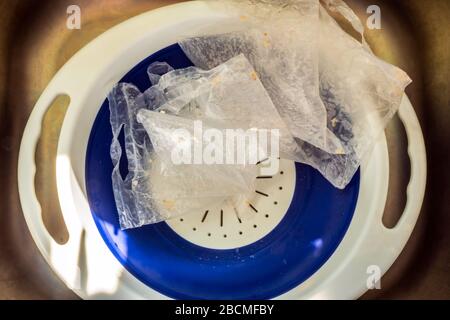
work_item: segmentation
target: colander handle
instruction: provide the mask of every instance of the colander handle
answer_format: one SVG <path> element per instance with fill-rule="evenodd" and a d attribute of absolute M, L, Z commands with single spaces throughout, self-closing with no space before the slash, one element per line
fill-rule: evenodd
<path fill-rule="evenodd" d="M 423 136 L 419 121 L 407 96 L 405 94 L 398 112 L 400 118 L 403 123 L 405 129 L 408 142 L 408 146 L 407 151 L 409 156 L 411 169 L 410 178 L 406 191 L 407 199 L 403 213 L 395 227 L 390 229 L 383 226 L 383 230 L 386 237 L 386 242 L 391 241 L 397 241 L 401 238 L 402 242 L 406 242 L 410 235 L 415 225 L 421 209 L 425 191 L 427 170 L 426 153 L 425 145 Z"/>
<path fill-rule="evenodd" d="M 349 269 L 354 273 L 342 278 L 347 279 L 353 278 L 356 281 L 360 281 L 362 286 L 359 292 L 355 292 L 355 297 L 360 296 L 375 283 L 372 272 L 381 272 L 380 276 L 386 272 L 401 253 L 409 238 L 417 221 L 422 205 L 425 191 L 427 170 L 425 145 L 423 136 L 419 122 L 412 106 L 407 96 L 404 94 L 398 113 L 405 129 L 408 142 L 408 146 L 407 151 L 409 156 L 411 169 L 410 178 L 406 192 L 407 199 L 405 207 L 401 216 L 397 224 L 392 228 L 388 228 L 384 226 L 382 219 L 384 212 L 384 206 L 382 206 L 374 217 L 373 226 L 367 233 L 365 238 L 359 245 L 355 253 L 355 260 L 349 263 Z M 353 263 L 357 266 L 354 270 Z"/>
<path fill-rule="evenodd" d="M 79 273 L 78 262 L 83 230 L 80 221 L 74 218 L 77 215 L 68 215 L 65 210 L 61 210 L 69 236 L 67 243 L 61 244 L 57 243 L 50 234 L 44 224 L 41 213 L 42 209 L 36 195 L 34 181 L 36 173 L 35 154 L 37 145 L 41 134 L 43 119 L 48 109 L 59 95 L 66 95 L 67 91 L 60 88 L 58 84 L 64 83 L 57 74 L 40 97 L 32 111 L 30 117 L 34 121 L 29 121 L 26 126 L 24 131 L 19 153 L 18 172 L 18 180 L 20 200 L 23 213 L 33 239 L 41 252 L 45 252 L 44 257 L 50 265 L 55 265 L 57 272 L 65 281 L 67 286 L 73 289 L 77 288 L 79 280 Z M 57 159 L 57 167 L 65 164 L 63 159 Z M 60 199 L 60 205 L 63 205 L 64 199 Z"/>

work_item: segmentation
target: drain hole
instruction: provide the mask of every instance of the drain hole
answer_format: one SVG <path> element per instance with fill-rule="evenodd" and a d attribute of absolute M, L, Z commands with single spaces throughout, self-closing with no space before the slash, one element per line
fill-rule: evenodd
<path fill-rule="evenodd" d="M 237 219 L 239 223 L 243 223 L 242 222 L 239 216 L 237 209 L 233 206 L 233 209 Z"/>
<path fill-rule="evenodd" d="M 196 231 L 196 228 L 193 228 L 193 231 Z"/>
<path fill-rule="evenodd" d="M 255 225 L 253 225 L 254 228 L 258 228 L 257 227 L 256 223 Z"/>
<path fill-rule="evenodd" d="M 264 216 L 267 218 L 269 218 L 269 215 L 267 214 Z"/>
<path fill-rule="evenodd" d="M 250 202 L 249 205 L 253 211 L 254 210 L 257 214 L 258 211 Z"/>
<path fill-rule="evenodd" d="M 209 210 L 206 210 L 202 218 L 201 222 L 203 223 L 205 220 L 208 214 Z"/>
<path fill-rule="evenodd" d="M 241 231 L 239 231 L 239 234 L 242 235 L 244 233 Z"/>
<path fill-rule="evenodd" d="M 225 238 L 228 236 L 225 234 L 222 236 Z"/>
<path fill-rule="evenodd" d="M 280 185 L 279 190 L 282 190 L 284 188 L 281 186 Z"/>
<path fill-rule="evenodd" d="M 285 173 L 282 171 L 279 173 L 282 175 Z"/>
<path fill-rule="evenodd" d="M 274 201 L 274 205 L 277 205 L 279 203 L 276 201 Z"/>
<path fill-rule="evenodd" d="M 183 222 L 185 220 L 182 218 L 180 218 L 180 222 Z"/>
<path fill-rule="evenodd" d="M 259 161 L 255 164 L 257 165 L 261 164 L 261 163 L 266 161 L 270 159 L 269 158 L 265 158 L 265 159 Z"/>
<path fill-rule="evenodd" d="M 211 235 L 211 233 L 206 234 L 208 235 L 209 238 Z"/>

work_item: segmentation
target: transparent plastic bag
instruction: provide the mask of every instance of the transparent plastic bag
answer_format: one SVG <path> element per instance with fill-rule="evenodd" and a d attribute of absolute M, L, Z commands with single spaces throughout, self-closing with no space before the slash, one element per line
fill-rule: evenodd
<path fill-rule="evenodd" d="M 309 164 L 316 168 L 334 185 L 339 188 L 344 188 L 350 181 L 363 161 L 366 161 L 377 139 L 399 108 L 406 87 L 411 81 L 407 74 L 398 68 L 385 62 L 374 55 L 370 50 L 365 42 L 361 43 L 356 40 L 343 31 L 333 18 L 322 7 L 321 14 L 319 57 L 320 94 L 327 111 L 327 124 L 329 128 L 341 142 L 343 148 L 341 154 L 330 154 L 313 145 L 300 141 L 301 148 L 305 155 L 301 161 Z M 330 5 L 339 3 L 339 13 L 345 8 L 346 16 L 353 16 L 348 13 L 349 8 L 340 1 L 332 1 Z M 352 25 L 357 26 L 360 20 L 353 20 Z"/>
<path fill-rule="evenodd" d="M 181 40 L 180 45 L 191 60 L 202 67 L 210 67 L 237 54 L 244 53 L 261 76 L 261 80 L 298 145 L 295 153 L 287 158 L 311 165 L 319 171 L 336 187 L 343 188 L 348 184 L 360 165 L 369 155 L 378 137 L 399 107 L 405 88 L 411 81 L 403 71 L 377 58 L 371 51 L 364 39 L 362 24 L 350 8 L 341 0 L 323 1 L 328 9 L 342 14 L 362 36 L 362 44 L 345 32 L 316 0 L 254 1 L 210 1 L 215 5 L 236 15 L 246 17 L 253 13 L 254 19 L 245 18 L 242 24 L 247 24 L 242 30 L 229 33 L 201 34 Z M 321 126 L 325 126 L 327 134 L 317 135 Z M 309 92 L 308 99 L 302 99 L 303 92 Z"/>
<path fill-rule="evenodd" d="M 210 69 L 239 54 L 244 54 L 251 63 L 285 123 L 294 137 L 310 143 L 330 153 L 338 153 L 342 148 L 339 141 L 326 126 L 326 111 L 319 95 L 318 57 L 319 11 L 319 1 L 312 0 L 241 1 L 212 1 L 208 2 L 231 16 L 239 17 L 235 23 L 234 29 L 239 31 L 223 34 L 212 34 L 208 29 L 208 36 L 191 37 L 179 41 L 180 46 L 194 64 L 202 69 Z"/>
<path fill-rule="evenodd" d="M 180 121 L 185 123 L 187 119 L 200 120 L 209 127 L 227 129 L 260 130 L 277 130 L 267 133 L 273 135 L 279 146 L 273 146 L 275 150 L 271 150 L 271 141 L 267 141 L 268 144 L 265 149 L 258 149 L 259 153 L 255 162 L 264 158 L 279 156 L 279 152 L 287 157 L 292 158 L 298 151 L 297 144 L 271 100 L 253 68 L 244 55 L 241 54 L 212 69 L 206 71 L 200 68 L 192 67 L 167 73 L 160 78 L 159 82 L 144 93 L 145 101 L 152 101 L 152 106 L 159 105 L 155 110 L 165 115 L 176 115 L 181 117 Z M 158 122 L 146 127 L 154 142 L 158 140 L 155 134 L 150 134 L 157 128 Z M 160 96 L 163 92 L 166 99 L 158 99 L 164 103 L 154 103 L 155 99 L 150 97 Z M 165 155 L 165 159 L 169 162 L 168 156 L 169 150 L 159 150 L 159 156 Z M 176 122 L 172 121 L 172 125 L 177 126 Z M 166 141 L 165 146 L 170 146 Z"/>
<path fill-rule="evenodd" d="M 111 148 L 111 156 L 114 166 L 112 177 L 115 197 L 122 229 L 136 227 L 144 224 L 153 223 L 190 213 L 224 201 L 229 201 L 236 207 L 240 207 L 243 202 L 250 200 L 254 193 L 254 182 L 259 172 L 255 162 L 268 157 L 272 147 L 278 148 L 278 140 L 282 141 L 283 149 L 293 154 L 297 145 L 282 121 L 265 90 L 248 61 L 242 54 L 209 71 L 193 67 L 173 71 L 166 63 L 153 63 L 149 68 L 149 76 L 153 86 L 143 93 L 131 84 L 119 84 L 111 92 L 108 98 L 110 102 L 111 120 L 114 136 Z M 245 145 L 245 153 L 244 162 L 227 163 L 224 154 L 223 161 L 210 163 L 203 159 L 197 164 L 193 155 L 185 161 L 174 161 L 174 150 L 191 150 L 195 144 L 205 145 L 204 135 L 196 135 L 196 124 L 200 121 L 204 131 L 214 129 L 220 136 L 225 137 L 229 129 L 251 130 L 276 129 L 276 145 L 260 146 Z M 121 149 L 118 138 L 123 127 L 129 172 L 125 179 L 120 176 L 119 167 Z M 216 140 L 208 141 L 206 146 L 215 150 L 223 149 L 223 144 Z M 238 150 L 225 148 L 225 152 L 234 151 L 233 157 L 238 158 Z M 168 72 L 163 75 L 155 74 L 158 69 L 160 73 Z M 278 149 L 274 150 L 278 157 Z"/>
<path fill-rule="evenodd" d="M 119 84 L 111 92 L 109 97 L 111 116 L 111 123 L 113 130 L 113 140 L 111 146 L 111 156 L 114 167 L 112 174 L 113 189 L 121 227 L 123 229 L 138 227 L 142 225 L 163 221 L 177 216 L 186 214 L 227 200 L 237 201 L 245 195 L 249 195 L 256 177 L 256 168 L 249 166 L 234 167 L 220 166 L 188 165 L 173 165 L 165 159 L 161 159 L 155 149 L 143 125 L 137 121 L 138 110 L 143 109 L 142 95 L 136 87 L 130 84 Z M 122 150 L 119 141 L 119 136 L 122 129 L 124 134 L 125 148 L 128 164 L 128 173 L 124 180 L 119 169 Z M 176 117 L 162 114 L 153 111 L 145 110 L 159 117 Z M 164 130 L 164 122 L 157 121 L 159 126 L 155 129 Z M 151 119 L 162 120 L 157 117 Z"/>

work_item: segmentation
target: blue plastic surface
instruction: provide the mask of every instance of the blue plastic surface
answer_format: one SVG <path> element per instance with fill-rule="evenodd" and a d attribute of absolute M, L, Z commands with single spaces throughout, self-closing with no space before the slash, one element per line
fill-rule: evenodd
<path fill-rule="evenodd" d="M 86 185 L 88 198 L 94 220 L 101 235 L 111 251 L 127 270 L 145 284 L 169 297 L 183 299 L 265 299 L 275 297 L 297 286 L 309 277 L 323 265 L 339 245 L 351 221 L 356 204 L 359 188 L 359 170 L 345 190 L 336 189 L 315 170 L 306 165 L 296 164 L 296 186 L 293 200 L 285 217 L 273 231 L 259 241 L 239 249 L 225 250 L 212 250 L 195 245 L 181 238 L 165 222 L 124 231 L 120 230 L 112 188 L 111 173 L 113 168 L 109 153 L 112 136 L 109 120 L 108 102 L 105 100 L 98 113 L 90 135 L 86 157 Z M 147 66 L 153 61 L 166 61 L 175 68 L 182 68 L 192 65 L 176 43 L 152 55 L 133 68 L 121 81 L 133 83 L 143 91 L 150 86 L 146 71 Z M 126 172 L 126 161 L 121 162 L 121 171 Z"/>

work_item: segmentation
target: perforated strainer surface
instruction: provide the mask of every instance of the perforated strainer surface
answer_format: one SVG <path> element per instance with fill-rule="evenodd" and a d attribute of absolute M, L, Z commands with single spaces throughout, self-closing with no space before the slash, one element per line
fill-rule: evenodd
<path fill-rule="evenodd" d="M 275 228 L 283 218 L 289 208 L 295 188 L 295 166 L 292 161 L 280 160 L 280 167 L 277 174 L 269 176 L 258 176 L 256 186 L 252 199 L 247 201 L 238 211 L 230 203 L 220 204 L 202 211 L 192 213 L 181 218 L 176 218 L 166 222 L 178 235 L 197 245 L 214 249 L 229 249 L 241 247 L 257 241 L 262 238 Z"/>

